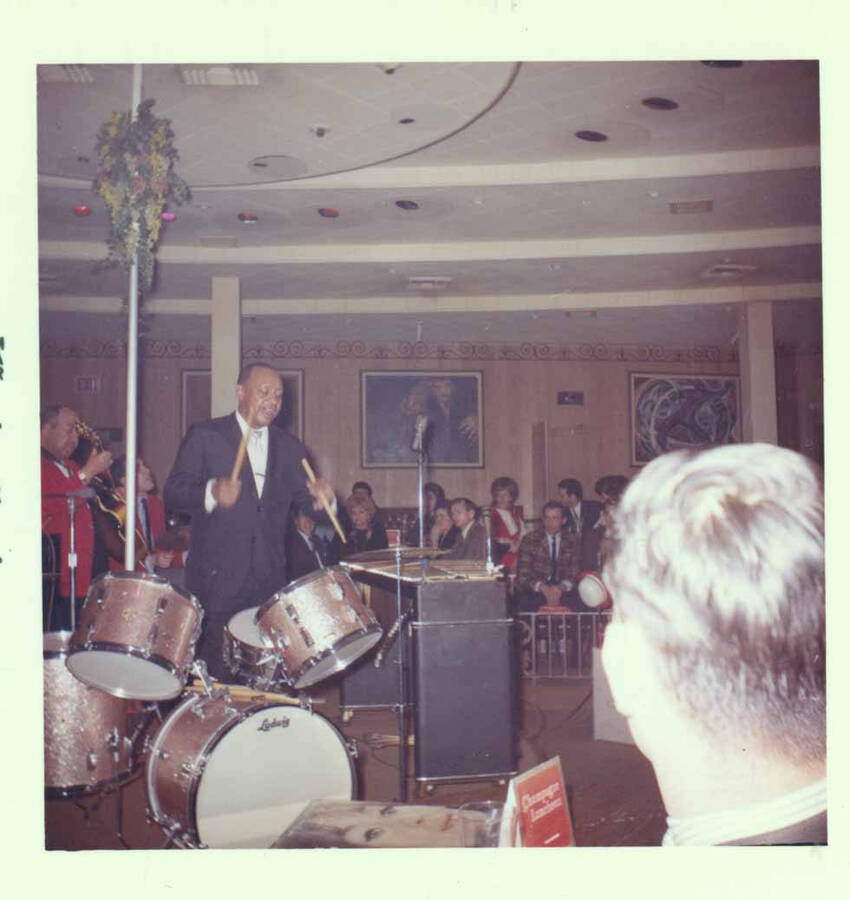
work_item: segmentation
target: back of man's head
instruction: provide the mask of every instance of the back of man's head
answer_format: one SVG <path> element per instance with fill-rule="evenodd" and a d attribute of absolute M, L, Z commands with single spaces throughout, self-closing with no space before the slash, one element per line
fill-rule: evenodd
<path fill-rule="evenodd" d="M 765 755 L 799 766 L 825 759 L 825 626 L 823 493 L 819 470 L 802 456 L 770 444 L 724 446 L 696 454 L 670 453 L 651 462 L 630 485 L 615 512 L 611 551 L 605 569 L 605 580 L 613 596 L 615 621 L 637 624 L 653 649 L 660 674 L 680 709 L 715 745 L 729 745 L 740 736 Z"/>

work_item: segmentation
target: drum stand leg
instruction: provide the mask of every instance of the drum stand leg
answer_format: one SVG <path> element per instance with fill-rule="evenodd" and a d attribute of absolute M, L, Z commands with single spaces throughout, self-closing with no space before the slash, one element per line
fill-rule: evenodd
<path fill-rule="evenodd" d="M 123 791 L 124 785 L 119 785 L 115 791 L 115 829 L 117 838 L 122 845 L 124 849 L 132 849 L 125 839 L 123 832 Z"/>

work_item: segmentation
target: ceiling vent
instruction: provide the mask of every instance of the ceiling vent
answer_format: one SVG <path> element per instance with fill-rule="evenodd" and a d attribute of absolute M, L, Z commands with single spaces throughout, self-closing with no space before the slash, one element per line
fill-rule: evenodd
<path fill-rule="evenodd" d="M 726 263 L 721 263 L 712 266 L 703 271 L 700 275 L 701 278 L 721 279 L 734 279 L 758 271 L 759 267 L 754 265 Z"/>
<path fill-rule="evenodd" d="M 42 65 L 37 68 L 39 82 L 45 83 L 72 83 L 85 84 L 94 82 L 94 78 L 90 68 L 82 65 Z"/>
<path fill-rule="evenodd" d="M 228 66 L 178 66 L 180 76 L 183 83 L 189 86 L 257 86 L 259 82 L 257 70 L 247 67 L 230 65 Z"/>
<path fill-rule="evenodd" d="M 454 279 L 449 276 L 407 276 L 407 287 L 412 290 L 430 291 L 434 291 L 442 289 L 448 286 Z"/>
<path fill-rule="evenodd" d="M 239 246 L 238 238 L 232 236 L 201 236 L 198 240 L 199 245 L 203 247 L 216 248 L 235 248 Z"/>
<path fill-rule="evenodd" d="M 705 213 L 713 211 L 713 200 L 709 199 L 703 200 L 681 201 L 676 201 L 669 203 L 669 209 L 671 214 L 682 214 Z"/>

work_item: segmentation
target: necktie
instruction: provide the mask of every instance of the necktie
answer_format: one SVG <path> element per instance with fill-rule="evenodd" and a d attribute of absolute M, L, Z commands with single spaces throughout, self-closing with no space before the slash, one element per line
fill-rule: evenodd
<path fill-rule="evenodd" d="M 153 541 L 150 524 L 149 513 L 146 498 L 141 496 L 140 502 L 141 516 L 143 524 L 143 532 L 148 551 L 151 554 L 154 550 Z"/>
<path fill-rule="evenodd" d="M 580 516 L 577 510 L 573 508 L 572 514 L 573 514 L 575 529 L 576 533 L 581 533 L 581 521 Z"/>
<path fill-rule="evenodd" d="M 262 495 L 264 483 L 266 463 L 263 440 L 264 434 L 263 429 L 250 429 L 248 444 L 248 453 L 254 475 L 255 485 L 258 496 Z"/>
<path fill-rule="evenodd" d="M 557 573 L 557 535 L 550 535 L 550 582 L 552 582 L 556 579 Z"/>

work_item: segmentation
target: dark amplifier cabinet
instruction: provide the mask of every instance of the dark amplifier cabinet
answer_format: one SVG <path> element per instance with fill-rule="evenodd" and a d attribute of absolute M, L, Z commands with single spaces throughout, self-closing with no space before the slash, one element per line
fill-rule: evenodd
<path fill-rule="evenodd" d="M 494 579 L 425 580 L 402 583 L 403 607 L 410 610 L 407 647 L 409 701 L 412 705 L 415 741 L 414 776 L 420 782 L 484 779 L 514 775 L 518 764 L 517 656 L 514 619 L 509 615 L 505 583 Z M 373 665 L 373 652 L 353 666 L 342 682 L 342 707 L 394 706 L 399 698 L 399 638 L 378 670 Z M 371 584 L 372 606 L 385 629 L 394 621 L 397 602 L 395 579 L 366 575 L 353 571 L 354 578 Z"/>

